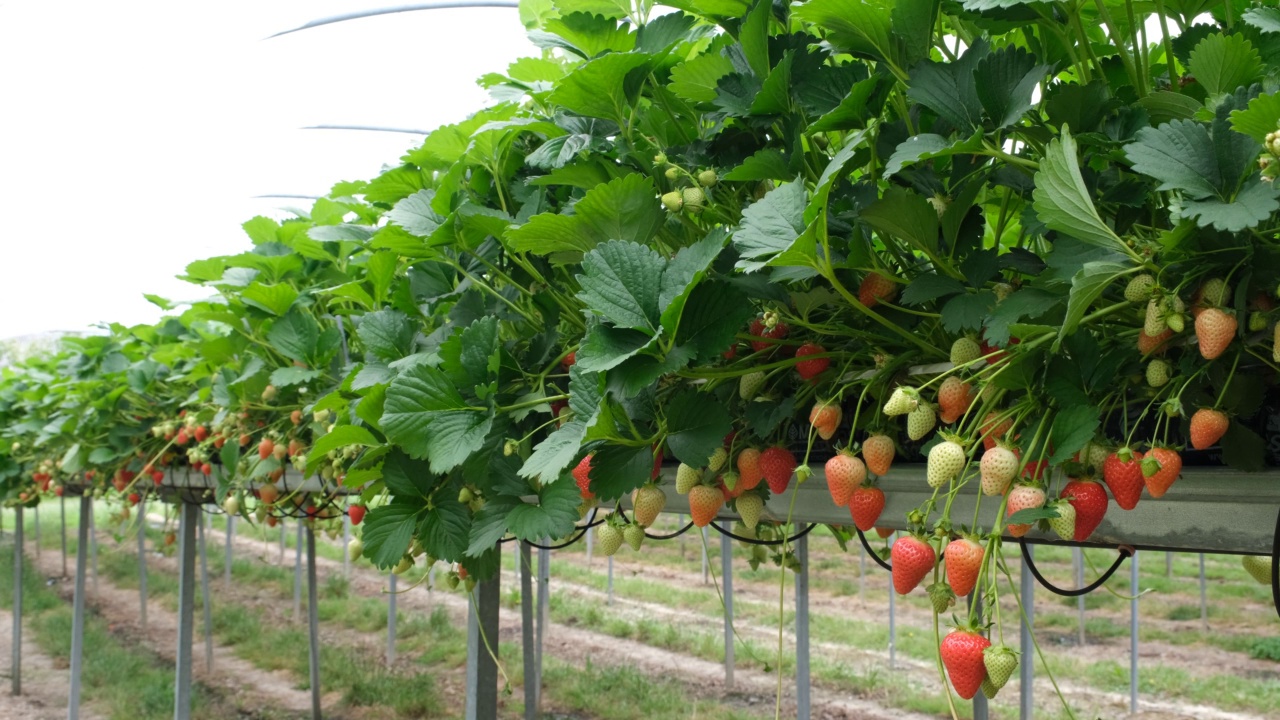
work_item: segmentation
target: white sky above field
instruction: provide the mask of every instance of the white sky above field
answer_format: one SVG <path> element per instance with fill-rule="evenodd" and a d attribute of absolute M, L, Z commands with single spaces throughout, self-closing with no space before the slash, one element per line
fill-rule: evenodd
<path fill-rule="evenodd" d="M 145 291 L 174 299 L 198 299 L 206 293 L 174 278 L 193 259 L 243 251 L 251 245 L 238 225 L 254 215 L 287 216 L 278 208 L 310 205 L 308 200 L 251 199 L 262 193 L 321 195 L 337 180 L 369 178 L 422 138 L 404 134 L 300 129 L 311 124 L 368 125 L 427 129 L 459 120 L 490 102 L 474 79 L 538 51 L 526 38 L 515 9 L 499 8 L 419 11 L 344 22 L 268 40 L 269 35 L 320 18 L 359 10 L 405 4 L 405 0 L 228 1 L 215 3 L 114 1 L 69 3 L 27 0 L 0 3 L 0 205 L 4 214 L 0 250 L 0 339 L 48 331 L 84 330 L 98 321 L 152 322 L 161 312 L 141 297 Z"/>

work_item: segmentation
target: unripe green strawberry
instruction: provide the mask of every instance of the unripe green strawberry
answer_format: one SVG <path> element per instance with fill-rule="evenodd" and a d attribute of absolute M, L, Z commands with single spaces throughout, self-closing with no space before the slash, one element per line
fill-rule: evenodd
<path fill-rule="evenodd" d="M 995 690 L 1003 688 L 1018 667 L 1018 657 L 1016 652 L 1004 645 L 994 645 L 983 650 L 983 661 L 987 672 L 987 676 Z"/>
<path fill-rule="evenodd" d="M 1200 289 L 1199 295 L 1201 304 L 1212 307 L 1229 305 L 1232 287 L 1223 279 L 1214 277 L 1206 280 Z"/>
<path fill-rule="evenodd" d="M 1153 297 L 1148 302 L 1145 317 L 1143 331 L 1150 336 L 1157 336 L 1163 332 L 1167 328 L 1167 324 L 1164 311 L 1159 300 Z"/>
<path fill-rule="evenodd" d="M 655 166 L 661 167 L 666 165 L 668 161 L 667 156 L 662 152 L 658 152 L 654 157 L 653 161 Z"/>
<path fill-rule="evenodd" d="M 1264 313 L 1254 311 L 1249 314 L 1247 324 L 1249 332 L 1260 332 L 1266 328 L 1267 324 L 1267 319 Z"/>
<path fill-rule="evenodd" d="M 666 498 L 665 492 L 655 485 L 647 484 L 633 491 L 633 511 L 635 523 L 647 528 L 652 525 L 665 506 Z"/>
<path fill-rule="evenodd" d="M 1243 555 L 1242 558 L 1242 565 L 1252 578 L 1261 584 L 1266 585 L 1271 585 L 1271 558 L 1264 556 Z"/>
<path fill-rule="evenodd" d="M 927 480 L 930 487 L 940 487 L 955 479 L 963 469 L 965 462 L 965 452 L 963 446 L 951 439 L 947 439 L 935 445 L 930 451 L 927 462 Z"/>
<path fill-rule="evenodd" d="M 674 182 L 679 179 L 680 173 L 677 167 L 672 166 L 667 168 L 664 173 L 667 180 Z"/>
<path fill-rule="evenodd" d="M 701 171 L 698 175 L 698 181 L 701 186 L 708 188 L 715 186 L 718 182 L 718 177 L 715 171 L 710 169 Z"/>
<path fill-rule="evenodd" d="M 738 497 L 735 502 L 737 511 L 743 523 L 753 534 L 761 518 L 764 507 L 764 502 L 760 495 L 754 493 L 750 493 Z"/>
<path fill-rule="evenodd" d="M 1155 278 L 1149 274 L 1144 273 L 1133 277 L 1128 283 L 1124 291 L 1124 296 L 1127 301 L 1132 302 L 1143 302 L 1147 301 L 1151 298 L 1153 290 L 1156 284 Z"/>
<path fill-rule="evenodd" d="M 755 371 L 741 376 L 739 380 L 739 396 L 745 401 L 751 401 L 757 395 L 764 384 L 765 380 L 765 373 L 762 371 Z"/>
<path fill-rule="evenodd" d="M 1013 286 L 1008 283 L 1000 282 L 994 285 L 992 289 L 997 301 L 997 303 L 1002 302 L 1010 296 L 1014 290 Z"/>
<path fill-rule="evenodd" d="M 696 187 L 682 189 L 682 194 L 683 206 L 693 212 L 700 212 L 705 200 L 705 196 L 702 190 Z"/>
<path fill-rule="evenodd" d="M 702 478 L 702 472 L 698 469 L 680 463 L 677 469 L 676 476 L 676 491 L 680 494 L 687 494 L 691 488 L 699 483 Z"/>
<path fill-rule="evenodd" d="M 718 473 L 724 467 L 728 459 L 728 452 L 723 446 L 715 450 L 708 459 L 707 464 L 707 469 L 711 474 Z"/>
<path fill-rule="evenodd" d="M 1052 505 L 1058 513 L 1058 517 L 1049 519 L 1049 524 L 1054 533 L 1058 535 L 1062 540 L 1072 540 L 1075 534 L 1076 516 L 1076 508 L 1067 501 L 1058 501 Z"/>
<path fill-rule="evenodd" d="M 644 527 L 636 523 L 632 523 L 625 526 L 622 532 L 624 541 L 635 551 L 639 551 L 645 539 L 645 534 Z"/>
<path fill-rule="evenodd" d="M 661 201 L 666 210 L 673 212 L 677 212 L 682 209 L 683 203 L 682 194 L 676 190 L 662 194 Z"/>
<path fill-rule="evenodd" d="M 932 405 L 926 402 L 922 402 L 907 415 L 907 432 L 911 440 L 917 441 L 929 434 L 936 425 L 936 413 Z"/>
<path fill-rule="evenodd" d="M 1155 359 L 1150 361 L 1146 369 L 1146 380 L 1149 385 L 1154 388 L 1162 387 L 1168 383 L 1170 378 L 1170 367 L 1168 363 L 1161 359 Z"/>
<path fill-rule="evenodd" d="M 981 685 L 981 690 L 984 696 L 988 699 L 994 699 L 997 695 L 999 691 L 991 682 L 989 677 L 984 679 Z"/>
<path fill-rule="evenodd" d="M 1280 363 L 1280 321 L 1275 325 L 1273 341 L 1273 361 L 1279 363 Z"/>
<path fill-rule="evenodd" d="M 930 599 L 931 604 L 935 613 L 940 615 L 944 613 L 956 603 L 956 594 L 946 582 L 939 581 L 929 585 L 926 589 Z"/>
<path fill-rule="evenodd" d="M 950 353 L 950 360 L 953 365 L 963 365 L 973 361 L 979 358 L 981 354 L 981 349 L 977 342 L 968 337 L 961 337 L 954 341 Z"/>
<path fill-rule="evenodd" d="M 983 494 L 990 496 L 1002 496 L 1017 473 L 1018 458 L 1010 449 L 1001 445 L 997 445 L 985 451 L 980 461 L 981 487 Z"/>
<path fill-rule="evenodd" d="M 884 405 L 883 412 L 890 417 L 907 414 L 916 408 L 919 404 L 919 395 L 916 389 L 908 387 L 896 387 L 892 393 L 889 399 Z"/>
<path fill-rule="evenodd" d="M 1185 317 L 1179 313 L 1174 313 L 1165 315 L 1165 321 L 1169 330 L 1175 333 L 1181 333 L 1185 328 Z"/>
<path fill-rule="evenodd" d="M 621 546 L 624 539 L 622 530 L 615 524 L 607 521 L 597 527 L 597 543 L 602 554 L 606 556 L 611 556 L 616 553 Z"/>

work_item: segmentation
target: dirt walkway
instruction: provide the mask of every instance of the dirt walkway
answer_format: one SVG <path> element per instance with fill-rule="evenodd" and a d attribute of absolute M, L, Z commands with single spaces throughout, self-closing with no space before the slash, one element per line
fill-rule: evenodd
<path fill-rule="evenodd" d="M 10 695 L 12 670 L 9 664 L 12 651 L 12 613 L 0 609 L 0 655 L 5 663 L 0 690 L 0 720 L 61 720 L 66 717 L 69 692 L 69 673 L 65 664 L 50 658 L 37 647 L 27 623 L 24 623 L 22 642 L 22 695 L 17 697 Z M 81 720 L 101 720 L 102 716 L 87 704 L 82 704 L 80 714 Z"/>

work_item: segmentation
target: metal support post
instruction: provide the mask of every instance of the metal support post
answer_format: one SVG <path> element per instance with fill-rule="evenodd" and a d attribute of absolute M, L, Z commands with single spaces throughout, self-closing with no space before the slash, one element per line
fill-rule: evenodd
<path fill-rule="evenodd" d="M 860 604 L 865 604 L 865 600 L 864 596 L 865 586 L 867 554 L 865 549 L 859 544 L 860 565 L 859 572 L 859 577 L 858 598 Z"/>
<path fill-rule="evenodd" d="M 721 548 L 722 582 L 724 609 L 724 652 L 725 686 L 729 689 L 734 687 L 735 647 L 733 629 L 733 620 L 734 616 L 733 595 L 732 540 L 728 535 L 721 534 Z"/>
<path fill-rule="evenodd" d="M 309 657 L 309 674 L 313 720 L 318 720 L 322 717 L 321 710 L 320 659 L 319 651 L 318 622 L 317 579 L 315 556 L 315 537 L 313 528 L 309 526 L 306 529 L 306 545 L 308 604 Z"/>
<path fill-rule="evenodd" d="M 534 644 L 534 630 L 532 560 L 531 546 L 526 542 L 518 540 L 517 571 L 519 575 L 521 602 L 521 620 L 524 690 L 525 720 L 536 720 L 539 714 L 540 688 L 537 682 L 536 651 Z"/>
<path fill-rule="evenodd" d="M 1173 552 L 1165 552 L 1166 570 L 1166 577 L 1171 578 L 1173 575 Z"/>
<path fill-rule="evenodd" d="M 224 584 L 226 591 L 230 592 L 232 584 L 233 547 L 236 517 L 233 515 L 227 515 L 225 533 Z"/>
<path fill-rule="evenodd" d="M 585 532 L 586 548 L 586 561 L 587 569 L 590 570 L 592 564 L 594 540 L 595 533 L 590 530 Z"/>
<path fill-rule="evenodd" d="M 394 664 L 397 652 L 396 645 L 397 599 L 398 594 L 397 587 L 397 576 L 393 571 L 389 576 L 388 609 L 388 629 L 386 655 L 386 660 L 388 665 Z"/>
<path fill-rule="evenodd" d="M 21 694 L 21 658 L 22 624 L 24 529 L 24 508 L 19 506 L 15 508 L 13 561 L 13 600 L 12 604 L 13 626 L 11 639 L 12 651 L 12 693 L 15 697 Z"/>
<path fill-rule="evenodd" d="M 200 510 L 196 504 L 182 503 L 180 507 L 179 536 L 179 607 L 175 672 L 175 720 L 185 720 L 190 717 L 191 701 L 193 621 L 195 578 L 196 527 L 199 522 Z"/>
<path fill-rule="evenodd" d="M 709 568 L 708 545 L 708 530 L 704 526 L 701 530 L 701 552 L 702 568 L 703 584 L 709 584 Z"/>
<path fill-rule="evenodd" d="M 282 518 L 279 522 L 280 529 L 279 550 L 279 560 L 278 564 L 283 566 L 284 562 L 286 546 L 286 521 Z"/>
<path fill-rule="evenodd" d="M 96 509 L 91 506 L 91 513 L 89 519 L 89 527 L 90 531 L 89 544 L 91 551 L 92 591 L 95 598 L 98 596 L 98 544 L 96 538 Z"/>
<path fill-rule="evenodd" d="M 979 692 L 974 696 L 972 701 L 973 715 L 973 720 L 988 720 L 989 714 L 988 701 L 986 697 L 983 693 Z M 976 610 L 976 616 L 979 623 L 983 620 L 982 592 L 979 585 L 969 596 L 968 603 L 971 612 Z"/>
<path fill-rule="evenodd" d="M 65 497 L 59 496 L 60 506 L 61 530 L 62 573 L 62 577 L 67 577 L 67 547 L 66 524 L 66 518 Z"/>
<path fill-rule="evenodd" d="M 679 537 L 680 556 L 682 560 L 686 557 L 686 534 L 682 533 Z M 683 514 L 678 514 L 677 518 L 678 526 L 683 528 L 685 523 Z"/>
<path fill-rule="evenodd" d="M 1206 587 L 1205 562 L 1205 557 L 1204 553 L 1199 553 L 1199 582 L 1200 604 L 1200 612 L 1202 625 L 1206 632 L 1209 628 Z"/>
<path fill-rule="evenodd" d="M 492 578 L 479 582 L 473 592 L 468 614 L 467 633 L 466 703 L 465 720 L 496 720 L 498 705 L 498 676 L 497 667 L 500 576 L 496 575 Z"/>
<path fill-rule="evenodd" d="M 35 553 L 38 561 L 41 559 L 41 540 L 40 517 L 40 506 L 36 505 L 32 510 Z"/>
<path fill-rule="evenodd" d="M 796 555 L 801 567 L 797 574 L 795 590 L 796 594 L 795 622 L 796 644 L 796 696 L 798 720 L 809 720 L 811 712 L 811 703 L 809 629 L 809 569 L 808 536 L 804 535 L 796 541 Z"/>
<path fill-rule="evenodd" d="M 1019 664 L 1020 681 L 1020 720 L 1032 720 L 1034 711 L 1033 696 L 1034 649 L 1032 635 L 1034 619 L 1034 592 L 1035 582 L 1028 564 L 1024 560 L 1021 564 L 1020 575 L 1020 588 L 1021 602 L 1025 615 L 1020 624 L 1020 650 L 1021 656 Z M 1028 556 L 1034 558 L 1034 545 L 1028 545 L 1027 550 Z"/>
<path fill-rule="evenodd" d="M 539 548 L 537 605 L 536 644 L 536 678 L 538 687 L 542 687 L 543 652 L 546 627 L 549 616 L 549 589 L 550 549 Z M 543 537 L 541 544 L 545 546 L 550 544 L 550 538 Z"/>
<path fill-rule="evenodd" d="M 610 606 L 612 605 L 613 597 L 613 581 L 614 561 L 613 556 L 608 556 L 607 581 L 607 595 L 606 604 Z"/>
<path fill-rule="evenodd" d="M 1085 612 L 1086 608 L 1085 601 L 1085 595 L 1080 595 L 1077 599 L 1078 629 L 1078 642 L 1080 646 L 1084 646 L 1087 642 Z M 1073 562 L 1074 566 L 1076 583 L 1077 587 L 1084 587 L 1084 569 L 1083 550 L 1078 547 L 1073 548 Z"/>
<path fill-rule="evenodd" d="M 343 577 L 349 581 L 351 576 L 351 560 L 349 550 L 351 542 L 351 525 L 350 518 L 344 512 L 342 521 L 343 525 Z"/>
<path fill-rule="evenodd" d="M 1130 557 L 1131 573 L 1130 629 L 1130 714 L 1136 714 L 1138 706 L 1138 654 L 1139 650 L 1138 629 L 1138 610 L 1139 576 L 1138 553 L 1136 552 Z"/>
<path fill-rule="evenodd" d="M 80 501 L 80 520 L 78 528 L 78 547 L 76 566 L 71 656 L 70 661 L 70 681 L 68 715 L 69 720 L 78 720 L 79 713 L 83 648 L 83 633 L 85 618 L 85 580 L 87 568 L 87 555 L 84 551 L 88 543 L 88 530 L 91 498 L 85 494 Z M 63 541 L 65 566 L 65 503 L 64 506 Z"/>
<path fill-rule="evenodd" d="M 198 544 L 201 580 L 201 591 L 203 622 L 203 632 L 205 648 L 206 670 L 211 669 L 213 660 L 211 607 L 210 596 L 207 552 L 206 531 L 207 514 L 201 511 L 198 516 L 199 520 L 198 529 Z"/>
<path fill-rule="evenodd" d="M 302 576 L 303 572 L 302 563 L 303 527 L 301 519 L 297 524 L 296 531 L 295 554 L 294 595 L 293 617 L 295 621 L 301 619 L 301 604 Z"/>
<path fill-rule="evenodd" d="M 139 573 L 140 622 L 142 629 L 147 629 L 147 571 L 146 548 L 146 530 L 147 526 L 146 513 L 146 503 L 145 498 L 138 503 L 137 554 Z"/>

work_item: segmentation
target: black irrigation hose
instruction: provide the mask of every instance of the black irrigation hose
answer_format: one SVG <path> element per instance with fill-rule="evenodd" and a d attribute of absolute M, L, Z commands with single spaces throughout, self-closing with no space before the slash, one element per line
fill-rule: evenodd
<path fill-rule="evenodd" d="M 1278 615 L 1280 615 L 1280 512 L 1278 512 L 1275 532 L 1273 536 L 1273 542 L 1271 568 L 1271 582 L 1273 598 L 1273 602 Z"/>
<path fill-rule="evenodd" d="M 604 522 L 603 520 L 596 522 L 595 517 L 599 508 L 595 508 L 587 522 L 572 538 L 561 544 L 544 546 L 530 541 L 528 543 L 531 547 L 550 550 L 559 549 L 566 547 L 575 543 L 583 537 L 587 530 L 595 526 Z M 515 536 L 499 540 L 499 544 L 502 544 L 518 540 Z"/>
<path fill-rule="evenodd" d="M 1032 574 L 1041 585 L 1050 591 L 1058 595 L 1068 597 L 1077 597 L 1088 594 L 1100 587 L 1118 570 L 1124 559 L 1133 556 L 1133 549 L 1126 546 L 1117 547 L 1119 554 L 1111 566 L 1094 582 L 1084 587 L 1072 590 L 1067 590 L 1059 588 L 1046 580 L 1041 574 L 1035 564 L 1029 552 L 1027 543 L 1019 537 L 1019 544 L 1024 562 Z"/>
<path fill-rule="evenodd" d="M 859 538 L 863 547 L 876 563 L 882 567 L 886 571 L 892 572 L 892 566 L 881 557 L 869 544 L 863 531 L 855 526 Z"/>
<path fill-rule="evenodd" d="M 811 523 L 803 530 L 792 537 L 779 540 L 766 541 L 738 535 L 717 525 L 713 522 L 708 525 L 722 534 L 738 541 L 753 545 L 772 546 L 780 545 L 786 542 L 793 542 L 803 537 L 808 534 L 816 527 L 816 523 Z"/>
<path fill-rule="evenodd" d="M 691 521 L 687 523 L 680 529 L 672 533 L 665 535 L 653 535 L 646 532 L 645 534 L 646 538 L 660 541 L 673 539 L 682 535 L 694 527 L 694 523 Z"/>

